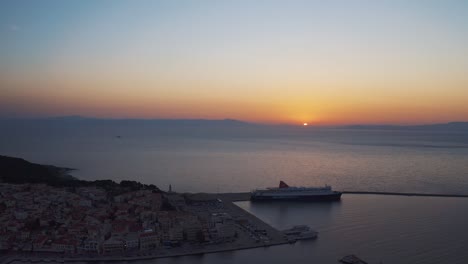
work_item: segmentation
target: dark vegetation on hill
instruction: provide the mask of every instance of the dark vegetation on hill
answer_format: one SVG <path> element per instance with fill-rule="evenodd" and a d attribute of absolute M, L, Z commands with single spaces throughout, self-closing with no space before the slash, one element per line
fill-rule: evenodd
<path fill-rule="evenodd" d="M 130 191 L 148 189 L 146 190 L 160 191 L 155 185 L 151 184 L 147 185 L 136 181 L 123 180 L 119 184 L 112 180 L 100 180 L 90 181 L 80 180 L 68 174 L 75 169 L 62 168 L 54 166 L 37 164 L 29 162 L 23 159 L 5 156 L 0 155 L 0 182 L 16 184 L 22 184 L 33 183 L 37 184 L 41 183 L 57 187 L 67 187 L 74 188 L 79 187 L 94 186 L 102 188 L 114 195 Z"/>

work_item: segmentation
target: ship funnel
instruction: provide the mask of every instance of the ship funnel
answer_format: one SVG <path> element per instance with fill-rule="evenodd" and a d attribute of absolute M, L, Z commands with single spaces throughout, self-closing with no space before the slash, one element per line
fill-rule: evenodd
<path fill-rule="evenodd" d="M 284 181 L 280 181 L 279 188 L 288 188 L 289 187 Z"/>

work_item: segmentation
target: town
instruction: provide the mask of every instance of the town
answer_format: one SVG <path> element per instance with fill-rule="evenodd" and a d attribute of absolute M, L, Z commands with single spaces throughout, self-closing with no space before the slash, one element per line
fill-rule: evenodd
<path fill-rule="evenodd" d="M 1 183 L 0 188 L 0 250 L 10 254 L 32 256 L 53 256 L 73 258 L 79 257 L 96 259 L 115 256 L 137 257 L 153 257 L 192 254 L 274 245 L 288 243 L 283 234 L 230 202 L 221 200 L 219 196 L 198 194 L 181 194 L 170 191 L 166 192 L 145 189 L 130 191 L 115 195 L 99 187 L 93 186 L 71 188 L 63 187 L 54 187 L 43 184 L 13 184 Z"/>

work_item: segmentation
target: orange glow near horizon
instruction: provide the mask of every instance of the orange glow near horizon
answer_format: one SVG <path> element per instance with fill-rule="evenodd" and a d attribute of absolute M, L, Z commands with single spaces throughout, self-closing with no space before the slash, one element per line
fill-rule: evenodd
<path fill-rule="evenodd" d="M 11 87 L 0 96 L 0 106 L 3 112 L 27 116 L 39 115 L 43 116 L 74 115 L 108 118 L 127 118 L 222 119 L 229 118 L 251 122 L 271 124 L 304 124 L 304 119 L 315 126 L 328 125 L 369 124 L 421 124 L 457 121 L 466 121 L 468 110 L 465 103 L 468 96 L 468 90 L 454 90 L 454 94 L 444 93 L 435 89 L 415 89 L 411 91 L 377 90 L 358 88 L 343 84 L 341 88 L 315 89 L 307 89 L 304 84 L 295 88 L 296 93 L 292 94 L 288 90 L 272 85 L 273 88 L 252 90 L 248 93 L 234 89 L 218 91 L 214 89 L 218 84 L 207 84 L 201 88 L 198 84 L 193 90 L 183 88 L 177 83 L 167 83 L 161 88 L 150 88 L 158 87 L 155 81 L 142 81 L 138 87 L 132 88 L 132 81 L 124 78 L 118 82 L 113 81 L 105 76 L 99 80 L 83 79 L 79 76 L 71 76 L 66 80 L 55 80 L 46 76 L 13 79 L 10 75 L 5 77 L 4 87 Z M 38 87 L 33 90 L 22 91 L 21 87 Z"/>
<path fill-rule="evenodd" d="M 14 9 L 1 9 L 5 14 L 26 10 L 35 16 L 17 14 L 16 30 L 1 30 L 0 60 L 0 117 L 77 115 L 103 118 L 234 119 L 258 123 L 299 125 L 306 120 L 309 126 L 361 124 L 426 124 L 468 120 L 468 53 L 467 21 L 451 13 L 444 19 L 434 19 L 433 15 L 442 12 L 438 5 L 397 3 L 373 4 L 364 2 L 344 4 L 324 1 L 263 2 L 222 1 L 215 5 L 209 3 L 172 5 L 155 1 L 136 3 L 124 1 L 114 5 L 111 13 L 106 6 L 89 2 L 91 8 L 77 13 L 74 6 L 63 3 L 64 16 L 49 15 L 55 8 L 38 8 L 13 0 Z M 462 12 L 460 8 L 449 5 L 453 12 Z"/>
<path fill-rule="evenodd" d="M 44 116 L 73 115 L 108 118 L 127 118 L 222 119 L 229 118 L 251 122 L 273 124 L 303 124 L 305 120 L 314 125 L 381 124 L 418 124 L 465 121 L 468 114 L 468 108 L 465 103 L 468 97 L 468 89 L 463 89 L 463 81 L 422 81 L 398 80 L 383 84 L 379 81 L 368 81 L 349 79 L 334 83 L 316 80 L 290 81 L 291 77 L 274 74 L 269 81 L 252 79 L 250 83 L 237 83 L 231 80 L 196 81 L 182 78 L 170 80 L 164 80 L 142 73 L 117 74 L 113 69 L 108 69 L 96 75 L 88 76 L 83 75 L 84 67 L 73 73 L 66 70 L 55 69 L 52 73 L 46 72 L 42 75 L 30 74 L 23 76 L 7 75 L 1 76 L 2 86 L 10 88 L 2 92 L 0 103 L 1 112 L 29 116 L 37 114 Z M 452 92 L 448 93 L 438 87 L 450 86 Z M 34 87 L 34 89 L 24 89 L 24 87 Z M 296 75 L 294 79 L 304 78 Z"/>
<path fill-rule="evenodd" d="M 447 98 L 438 102 L 441 98 L 428 100 L 424 102 L 410 103 L 403 100 L 393 102 L 382 97 L 381 101 L 369 102 L 356 98 L 323 98 L 309 101 L 302 99 L 298 100 L 285 98 L 280 99 L 272 98 L 266 101 L 253 98 L 242 98 L 238 99 L 218 97 L 196 98 L 158 96 L 150 93 L 144 94 L 121 94 L 117 92 L 109 95 L 97 93 L 72 93 L 63 91 L 52 95 L 47 93 L 23 94 L 12 92 L 0 98 L 0 105 L 5 108 L 13 109 L 5 112 L 14 113 L 14 109 L 20 108 L 22 112 L 17 113 L 28 116 L 38 113 L 43 116 L 74 115 L 108 118 L 138 118 L 199 119 L 220 119 L 231 118 L 251 122 L 271 124 L 305 124 L 304 120 L 309 120 L 308 125 L 312 122 L 314 126 L 329 125 L 366 124 L 421 124 L 457 121 L 466 121 L 468 111 L 464 104 L 463 97 L 457 98 Z"/>

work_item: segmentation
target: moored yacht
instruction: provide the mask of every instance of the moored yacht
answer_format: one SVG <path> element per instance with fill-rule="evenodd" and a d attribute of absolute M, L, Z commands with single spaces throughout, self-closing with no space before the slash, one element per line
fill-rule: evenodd
<path fill-rule="evenodd" d="M 295 226 L 290 229 L 284 230 L 283 233 L 290 242 L 293 243 L 297 241 L 298 240 L 313 239 L 317 238 L 318 234 L 318 232 L 311 230 L 309 226 L 303 225 L 299 225 Z"/>

